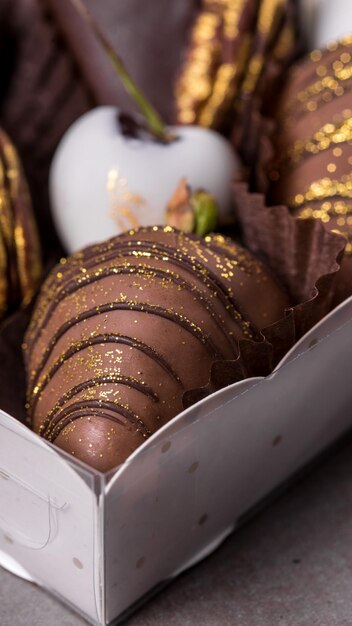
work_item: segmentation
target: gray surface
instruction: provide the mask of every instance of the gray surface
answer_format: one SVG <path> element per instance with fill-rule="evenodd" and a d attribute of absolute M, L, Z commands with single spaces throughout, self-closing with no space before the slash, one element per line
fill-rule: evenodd
<path fill-rule="evenodd" d="M 177 580 L 125 622 L 126 626 L 309 626 L 352 626 L 352 442 L 350 438 L 342 448 L 231 537 L 215 554 Z M 62 626 L 84 626 L 85 622 L 36 587 L 15 578 L 0 568 L 0 626 L 48 626 L 55 624 Z"/>

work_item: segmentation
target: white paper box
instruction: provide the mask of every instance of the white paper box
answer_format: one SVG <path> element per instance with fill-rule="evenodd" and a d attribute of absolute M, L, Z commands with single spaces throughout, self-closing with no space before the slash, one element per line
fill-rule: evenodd
<path fill-rule="evenodd" d="M 112 623 L 150 590 L 167 581 L 214 550 L 235 527 L 244 514 L 352 426 L 350 379 L 352 352 L 352 297 L 311 330 L 291 351 L 269 377 L 249 379 L 226 388 L 185 411 L 155 434 L 116 471 L 103 475 L 78 462 L 41 439 L 7 414 L 0 412 L 0 563 L 8 569 L 41 585 L 62 599 L 95 625 L 104 626 Z"/>

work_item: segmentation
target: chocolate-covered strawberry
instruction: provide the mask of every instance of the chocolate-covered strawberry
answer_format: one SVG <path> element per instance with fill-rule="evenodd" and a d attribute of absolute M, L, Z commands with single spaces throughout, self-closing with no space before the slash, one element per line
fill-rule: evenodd
<path fill-rule="evenodd" d="M 73 455 L 104 471 L 117 465 L 155 431 L 182 410 L 184 392 L 207 385 L 214 362 L 237 359 L 240 339 L 252 340 L 260 347 L 264 341 L 259 329 L 270 325 L 282 317 L 289 299 L 261 263 L 243 248 L 217 234 L 203 239 L 168 228 L 153 227 L 130 232 L 76 254 L 56 267 L 44 284 L 25 340 L 29 414 L 35 431 Z"/>

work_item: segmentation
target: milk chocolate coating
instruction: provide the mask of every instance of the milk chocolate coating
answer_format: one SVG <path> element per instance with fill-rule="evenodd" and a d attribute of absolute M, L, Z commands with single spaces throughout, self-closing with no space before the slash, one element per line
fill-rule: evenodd
<path fill-rule="evenodd" d="M 277 115 L 278 129 L 275 139 L 275 158 L 270 170 L 270 202 L 287 204 L 295 215 L 301 218 L 313 217 L 322 221 L 327 229 L 339 232 L 348 238 L 343 265 L 337 284 L 337 303 L 352 294 L 352 39 L 347 38 L 338 44 L 332 44 L 326 51 L 314 51 L 293 70 L 280 102 Z"/>
<path fill-rule="evenodd" d="M 287 295 L 258 260 L 235 243 L 219 235 L 208 236 L 205 240 L 165 227 L 151 227 L 127 233 L 103 243 L 86 249 L 61 262 L 49 276 L 41 291 L 25 340 L 25 353 L 29 414 L 35 431 L 76 457 L 105 472 L 125 460 L 133 450 L 160 427 L 182 410 L 184 392 L 208 384 L 212 364 L 217 361 L 235 359 L 238 355 L 238 340 L 247 338 L 261 343 L 260 329 L 280 319 L 289 303 Z"/>

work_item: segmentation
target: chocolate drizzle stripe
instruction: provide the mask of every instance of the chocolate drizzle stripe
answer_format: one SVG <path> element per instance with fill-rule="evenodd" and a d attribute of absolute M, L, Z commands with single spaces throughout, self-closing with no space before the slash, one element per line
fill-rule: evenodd
<path fill-rule="evenodd" d="M 88 408 L 84 410 L 78 410 L 74 412 L 70 415 L 63 419 L 57 427 L 55 432 L 44 436 L 40 431 L 40 436 L 53 443 L 56 439 L 61 433 L 64 429 L 75 421 L 84 417 L 101 417 L 105 419 L 109 420 L 122 427 L 125 428 L 126 424 L 123 420 L 112 414 L 96 409 Z"/>
<path fill-rule="evenodd" d="M 98 244 L 80 252 L 78 257 L 70 257 L 77 262 L 63 266 L 66 273 L 80 271 L 83 263 L 87 269 L 98 265 L 102 263 L 116 258 L 116 251 L 125 251 L 130 256 L 137 257 L 140 250 L 144 250 L 150 256 L 156 255 L 160 256 L 171 255 L 173 256 L 178 255 L 179 259 L 189 264 L 189 255 L 184 254 L 177 247 L 162 243 L 147 240 L 143 241 L 126 240 L 122 237 L 111 240 L 106 244 Z M 209 271 L 204 265 L 198 263 L 203 271 Z M 54 274 L 49 284 L 55 283 Z M 193 240 L 188 234 L 188 239 Z"/>
<path fill-rule="evenodd" d="M 88 401 L 83 405 L 79 403 L 71 405 L 60 414 L 60 418 L 50 433 L 47 432 L 44 438 L 52 442 L 60 435 L 64 428 L 77 419 L 87 416 L 91 414 L 96 417 L 100 416 L 113 421 L 126 428 L 126 423 L 125 423 L 115 415 L 117 414 L 125 418 L 132 426 L 136 427 L 136 430 L 141 432 L 142 436 L 146 438 L 152 434 L 141 419 L 133 412 L 120 404 L 104 401 Z"/>
<path fill-rule="evenodd" d="M 258 337 L 258 332 L 256 328 L 249 319 L 241 314 L 240 307 L 233 296 L 229 294 L 223 284 L 211 270 L 198 261 L 194 260 L 180 252 L 175 248 L 158 244 L 158 250 L 153 242 L 148 242 L 138 241 L 138 250 L 143 249 L 147 256 L 164 259 L 165 255 L 170 262 L 184 270 L 188 271 L 206 285 L 212 287 L 228 311 L 229 304 L 233 307 L 232 316 L 236 321 L 242 330 L 251 331 L 253 337 Z M 87 255 L 87 259 L 94 258 L 93 267 L 100 263 L 115 259 L 119 256 L 136 256 L 136 250 L 131 250 L 131 245 L 127 245 L 135 242 L 124 242 L 117 241 L 112 249 L 111 256 L 101 255 L 105 258 L 99 260 L 91 254 Z M 39 314 L 39 319 L 28 336 L 28 342 L 34 344 L 38 338 L 42 327 Z M 46 290 L 49 291 L 55 276 L 46 286 Z M 65 266 L 61 270 L 66 273 L 70 270 Z M 78 275 L 82 276 L 82 270 L 80 266 Z M 86 264 L 86 269 L 91 269 L 90 265 Z M 68 280 L 72 280 L 72 275 L 70 275 Z M 119 255 L 115 252 L 119 248 Z"/>
<path fill-rule="evenodd" d="M 141 431 L 143 435 L 147 436 L 151 434 L 144 422 L 136 413 L 120 403 L 100 399 L 98 400 L 86 400 L 83 402 L 76 402 L 71 404 L 62 410 L 43 430 L 41 434 L 44 438 L 50 439 L 54 434 L 58 426 L 61 430 L 61 422 L 73 413 L 89 410 L 105 409 L 114 413 L 118 413 L 124 417 L 133 425 L 138 427 Z"/>
<path fill-rule="evenodd" d="M 218 350 L 209 336 L 193 323 L 183 316 L 172 311 L 169 311 L 159 306 L 132 302 L 118 302 L 95 307 L 83 312 L 70 320 L 61 326 L 55 335 L 56 341 L 69 330 L 76 325 L 83 321 L 105 313 L 109 313 L 120 310 L 128 310 L 147 313 L 153 315 L 157 315 L 178 325 L 195 337 L 202 343 L 213 358 L 220 359 L 226 359 Z"/>
<path fill-rule="evenodd" d="M 52 441 L 63 431 L 65 427 L 73 421 L 72 416 L 75 415 L 77 420 L 80 417 L 91 417 L 99 414 L 99 410 L 92 407 L 87 407 L 85 403 L 82 402 L 69 405 L 66 409 L 57 415 L 55 421 L 54 420 L 42 425 L 39 431 L 42 438 Z M 106 413 L 103 417 L 109 417 L 124 427 L 127 426 L 125 422 L 114 415 Z"/>
<path fill-rule="evenodd" d="M 208 277 L 227 295 L 226 290 L 213 272 L 199 260 L 192 257 L 191 252 L 186 253 L 176 247 L 161 243 L 155 243 L 152 241 L 126 241 L 122 240 L 116 242 L 112 250 L 109 250 L 109 254 L 103 253 L 100 259 L 91 255 L 82 260 L 87 268 L 91 267 L 90 261 L 93 261 L 93 266 L 98 265 L 102 262 L 106 262 L 117 257 L 116 252 L 119 252 L 119 256 L 123 255 L 137 257 L 144 252 L 146 256 L 151 257 L 163 258 L 167 257 L 167 260 L 177 264 L 186 269 L 190 270 L 192 274 L 197 273 L 201 275 L 202 280 Z M 212 256 L 214 255 L 214 251 L 209 245 L 202 241 L 198 241 L 196 237 L 188 236 L 190 243 L 196 243 L 200 245 L 202 249 Z M 249 271 L 236 255 L 231 256 L 238 262 L 238 267 L 244 269 L 249 275 Z M 224 249 L 220 252 L 224 256 Z"/>
<path fill-rule="evenodd" d="M 304 199 L 301 204 L 297 204 L 292 201 L 287 204 L 287 205 L 291 212 L 296 213 L 296 214 L 307 206 L 316 205 L 317 209 L 322 203 L 327 202 L 337 203 L 340 201 L 347 202 L 352 200 L 352 192 L 350 197 L 348 196 L 344 196 L 338 193 L 330 195 L 327 191 L 327 193 L 318 197 L 310 199 Z M 344 216 L 341 214 L 342 218 Z"/>
<path fill-rule="evenodd" d="M 311 199 L 306 199 L 300 204 L 292 204 L 289 208 L 295 211 L 299 211 L 307 206 L 315 205 L 313 206 L 318 209 L 322 204 L 322 203 L 327 202 L 333 204 L 345 203 L 349 204 L 352 203 L 352 197 L 345 197 L 337 192 L 334 196 L 318 197 Z"/>
<path fill-rule="evenodd" d="M 56 438 L 60 434 L 56 431 L 62 432 L 62 421 L 66 419 L 74 413 L 88 410 L 99 411 L 100 409 L 111 412 L 113 414 L 117 414 L 125 418 L 131 425 L 135 427 L 146 437 L 151 435 L 151 431 L 147 427 L 142 419 L 134 412 L 121 404 L 117 402 L 112 402 L 104 400 L 88 400 L 83 404 L 79 402 L 71 404 L 58 415 L 56 422 L 52 424 L 52 428 L 50 433 L 47 433 L 45 438 L 52 440 L 52 437 Z"/>
<path fill-rule="evenodd" d="M 130 302 L 119 302 L 96 307 L 88 310 L 71 319 L 63 325 L 56 333 L 56 337 L 59 338 L 72 327 L 87 319 L 106 313 L 121 310 L 128 310 L 146 313 L 153 315 L 157 315 L 172 322 L 177 324 L 201 342 L 212 357 L 213 358 L 223 360 L 226 358 L 217 349 L 211 338 L 193 323 L 183 316 L 179 314 L 156 305 L 145 304 Z M 33 394 L 38 397 L 43 390 L 60 368 L 72 355 L 70 349 L 56 361 L 41 381 L 39 381 L 33 390 Z"/>
<path fill-rule="evenodd" d="M 237 311 L 237 306 L 233 298 L 231 298 L 221 282 L 209 269 L 199 262 L 193 261 L 188 257 L 178 251 L 167 246 L 163 246 L 161 250 L 155 248 L 155 244 L 146 242 L 147 248 L 143 250 L 146 258 L 154 257 L 156 259 L 165 260 L 165 255 L 171 263 L 192 274 L 192 277 L 195 276 L 203 283 L 212 287 L 226 307 L 230 302 Z M 136 251 L 131 249 L 129 245 L 124 242 L 119 243 L 119 253 L 117 254 L 116 249 L 108 256 L 105 255 L 103 259 L 95 259 L 93 264 L 85 264 L 85 269 L 90 269 L 101 264 L 120 257 L 131 257 L 136 258 Z M 145 248 L 145 242 L 141 242 L 137 249 Z M 82 277 L 81 268 L 79 268 L 78 277 Z M 51 283 L 46 286 L 50 289 Z M 72 280 L 72 276 L 69 276 L 69 280 Z M 238 321 L 241 322 L 240 315 Z"/>
<path fill-rule="evenodd" d="M 190 253 L 184 253 L 181 249 L 169 244 L 146 239 L 130 240 L 126 239 L 124 235 L 114 240 L 110 240 L 104 249 L 104 244 L 97 244 L 94 249 L 90 248 L 84 250 L 80 259 L 80 263 L 86 264 L 93 260 L 93 265 L 100 263 L 103 256 L 105 261 L 115 257 L 115 252 L 122 247 L 129 249 L 133 248 L 133 252 L 138 254 L 139 250 L 143 249 L 153 253 L 156 251 L 165 254 L 177 254 L 185 260 L 189 262 Z M 189 242 L 197 244 L 211 254 L 212 250 L 204 239 L 199 239 L 197 235 L 190 233 L 184 238 L 180 232 L 180 245 Z M 248 272 L 249 271 L 245 264 L 241 263 L 240 259 L 236 257 L 237 262 L 241 268 Z M 142 229 L 142 231 L 138 231 L 138 235 L 142 232 L 147 232 L 147 229 Z M 200 262 L 199 264 L 208 271 Z M 174 232 L 175 236 L 178 233 Z M 212 240 L 211 245 L 214 245 Z"/>
<path fill-rule="evenodd" d="M 223 320 L 216 314 L 209 298 L 193 285 L 174 274 L 158 268 L 154 268 L 142 265 L 132 266 L 133 267 L 120 266 L 106 267 L 98 273 L 86 274 L 82 277 L 80 284 L 71 280 L 51 301 L 41 325 L 42 328 L 47 325 L 57 305 L 67 297 L 77 292 L 78 290 L 108 277 L 118 275 L 136 275 L 156 277 L 170 281 L 177 285 L 181 286 L 186 290 L 192 293 L 199 302 L 204 301 L 206 310 L 208 311 L 225 338 L 233 349 L 235 341 L 226 331 L 223 324 Z"/>
<path fill-rule="evenodd" d="M 60 358 L 56 363 L 60 362 L 61 360 L 65 361 L 75 354 L 93 345 L 111 343 L 121 344 L 139 350 L 151 358 L 170 376 L 183 388 L 183 385 L 179 377 L 164 357 L 155 350 L 139 340 L 124 335 L 106 334 L 100 334 L 78 342 L 70 347 Z M 33 390 L 36 385 L 39 378 L 40 374 L 57 342 L 66 331 L 66 329 L 61 333 L 59 329 L 52 339 L 41 360 L 31 384 L 29 393 L 29 397 L 33 394 Z"/>
<path fill-rule="evenodd" d="M 44 431 L 48 428 L 50 424 L 55 417 L 57 413 L 67 402 L 80 393 L 89 389 L 95 389 L 101 386 L 120 384 L 125 385 L 138 391 L 145 395 L 149 398 L 153 400 L 153 402 L 158 402 L 159 400 L 157 393 L 152 390 L 152 388 L 131 377 L 116 375 L 109 376 L 104 376 L 91 379 L 77 385 L 64 394 L 57 402 L 48 414 L 45 421 Z"/>

